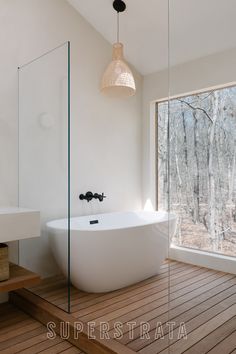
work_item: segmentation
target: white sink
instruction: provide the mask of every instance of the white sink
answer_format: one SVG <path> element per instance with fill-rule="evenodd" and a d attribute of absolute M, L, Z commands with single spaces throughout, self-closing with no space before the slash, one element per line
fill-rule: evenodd
<path fill-rule="evenodd" d="M 0 208 L 0 242 L 6 242 L 24 239 L 38 237 L 40 236 L 40 212 L 36 210 L 27 209 L 23 208 L 12 207 L 6 208 Z"/>

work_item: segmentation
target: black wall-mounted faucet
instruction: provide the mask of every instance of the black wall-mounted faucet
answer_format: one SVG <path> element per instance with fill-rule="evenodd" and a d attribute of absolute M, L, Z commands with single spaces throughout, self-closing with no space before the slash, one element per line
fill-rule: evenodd
<path fill-rule="evenodd" d="M 106 197 L 103 192 L 102 194 L 94 193 L 90 192 L 90 191 L 85 194 L 80 194 L 79 199 L 82 200 L 87 200 L 87 202 L 89 202 L 93 199 L 98 199 L 101 203 Z"/>

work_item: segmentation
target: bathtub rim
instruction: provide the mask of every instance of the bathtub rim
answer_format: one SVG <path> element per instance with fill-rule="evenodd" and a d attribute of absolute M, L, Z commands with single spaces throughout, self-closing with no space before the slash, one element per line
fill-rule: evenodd
<path fill-rule="evenodd" d="M 135 225 L 128 225 L 119 227 L 101 228 L 97 229 L 96 224 L 92 225 L 87 225 L 91 228 L 86 228 L 70 227 L 70 231 L 87 232 L 109 232 L 119 230 L 124 230 L 133 228 L 137 228 L 149 226 L 157 224 L 166 223 L 168 224 L 171 221 L 177 221 L 177 215 L 171 212 L 161 211 L 144 211 L 134 211 L 114 212 L 102 213 L 96 214 L 71 217 L 70 220 L 81 218 L 99 218 L 100 216 L 109 215 L 125 214 L 132 213 L 147 213 L 147 214 L 165 213 L 167 217 L 161 220 L 157 220 L 147 221 L 141 224 Z M 68 218 L 61 218 L 48 221 L 46 224 L 47 229 L 62 231 L 68 231 Z M 63 223 L 62 226 L 54 225 L 59 221 Z"/>

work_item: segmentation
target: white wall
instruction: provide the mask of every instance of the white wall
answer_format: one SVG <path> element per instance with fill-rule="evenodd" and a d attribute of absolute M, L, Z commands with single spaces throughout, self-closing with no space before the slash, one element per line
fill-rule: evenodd
<path fill-rule="evenodd" d="M 71 101 L 71 151 L 71 198 L 73 214 L 85 214 L 108 211 L 137 209 L 141 208 L 141 130 L 142 78 L 136 71 L 137 94 L 133 97 L 123 101 L 109 99 L 99 93 L 99 85 L 102 74 L 111 57 L 111 45 L 107 42 L 64 0 L 0 0 L 0 55 L 1 59 L 0 78 L 0 206 L 17 204 L 18 181 L 17 176 L 17 155 L 18 151 L 17 140 L 17 67 L 66 41 L 71 40 L 71 90 L 72 94 Z M 102 203 L 95 202 L 88 204 L 79 200 L 79 193 L 88 191 L 103 192 L 107 195 L 107 199 Z M 57 209 L 56 200 L 52 201 Z"/>
<path fill-rule="evenodd" d="M 153 108 L 151 102 L 166 98 L 170 95 L 171 96 L 179 95 L 205 89 L 211 87 L 222 85 L 236 81 L 236 49 L 232 49 L 224 52 L 209 56 L 190 62 L 180 65 L 171 68 L 170 72 L 169 85 L 168 82 L 168 70 L 163 71 L 148 75 L 144 77 L 143 86 L 143 122 L 142 127 L 143 141 L 142 145 L 143 149 L 143 170 L 142 175 L 143 197 L 143 204 L 144 206 L 149 198 L 154 206 L 155 202 L 155 170 L 154 161 L 155 157 L 154 144 L 154 119 Z"/>

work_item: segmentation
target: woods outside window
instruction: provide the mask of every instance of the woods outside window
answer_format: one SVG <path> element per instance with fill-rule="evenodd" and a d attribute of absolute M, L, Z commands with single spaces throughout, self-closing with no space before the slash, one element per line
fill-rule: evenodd
<path fill-rule="evenodd" d="M 236 256 L 236 86 L 224 88 L 169 100 L 169 109 L 167 101 L 156 103 L 157 135 L 156 141 L 157 161 L 157 175 L 158 209 L 167 209 L 170 203 L 170 209 L 178 215 L 178 230 L 171 242 L 176 245 L 220 253 L 232 256 Z M 169 202 L 168 198 L 168 186 L 170 187 Z M 169 125 L 169 140 L 168 137 L 168 123 Z"/>

